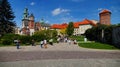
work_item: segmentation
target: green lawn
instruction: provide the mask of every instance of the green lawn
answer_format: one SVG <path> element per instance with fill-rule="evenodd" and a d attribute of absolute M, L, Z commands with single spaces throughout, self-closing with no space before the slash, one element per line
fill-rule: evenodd
<path fill-rule="evenodd" d="M 72 39 L 76 39 L 78 41 L 84 41 L 84 36 L 73 36 L 69 37 Z"/>
<path fill-rule="evenodd" d="M 87 48 L 98 49 L 118 49 L 113 46 L 106 44 L 104 44 L 96 42 L 92 42 L 90 43 L 79 43 L 78 45 L 81 47 Z"/>
<path fill-rule="evenodd" d="M 84 36 L 73 36 L 69 37 L 72 39 L 76 39 L 79 44 L 77 44 L 81 47 L 87 48 L 98 49 L 118 49 L 113 46 L 108 44 L 106 44 L 100 43 L 92 41 L 89 41 L 89 40 L 86 42 L 84 42 Z"/>

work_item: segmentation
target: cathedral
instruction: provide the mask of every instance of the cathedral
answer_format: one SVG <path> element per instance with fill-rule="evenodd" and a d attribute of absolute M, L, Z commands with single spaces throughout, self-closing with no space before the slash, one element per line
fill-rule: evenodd
<path fill-rule="evenodd" d="M 44 23 L 44 20 L 42 18 L 40 22 L 35 22 L 35 18 L 33 14 L 31 14 L 29 15 L 27 7 L 26 9 L 25 7 L 22 20 L 22 24 L 21 35 L 33 35 L 35 31 L 38 31 L 47 29 L 51 26 L 48 24 Z"/>

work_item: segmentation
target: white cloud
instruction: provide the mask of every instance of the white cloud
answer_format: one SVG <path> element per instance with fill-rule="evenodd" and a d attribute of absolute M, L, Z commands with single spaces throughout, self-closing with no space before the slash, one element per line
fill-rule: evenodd
<path fill-rule="evenodd" d="M 35 2 L 31 2 L 30 4 L 31 6 L 35 5 Z"/>
<path fill-rule="evenodd" d="M 70 10 L 67 9 L 57 8 L 53 10 L 52 13 L 53 16 L 58 15 L 62 13 L 69 13 Z"/>
<path fill-rule="evenodd" d="M 96 10 L 100 11 L 104 9 L 103 8 L 99 8 Z"/>

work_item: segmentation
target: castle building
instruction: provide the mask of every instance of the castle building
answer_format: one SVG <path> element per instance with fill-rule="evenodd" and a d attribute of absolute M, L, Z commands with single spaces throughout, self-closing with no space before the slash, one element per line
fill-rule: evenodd
<path fill-rule="evenodd" d="M 86 30 L 93 27 L 94 25 L 95 27 L 97 22 L 94 21 L 94 23 L 92 20 L 84 19 L 83 21 L 75 22 L 74 23 L 74 31 L 73 35 L 80 35 L 84 34 Z"/>
<path fill-rule="evenodd" d="M 105 9 L 106 10 L 102 10 L 99 14 L 100 21 L 99 19 L 100 24 L 110 25 L 111 23 L 110 19 L 111 21 L 111 12 L 110 11 Z"/>
<path fill-rule="evenodd" d="M 84 34 L 86 30 L 93 27 L 94 26 L 96 26 L 97 22 L 94 21 L 94 23 L 92 19 L 92 21 L 87 19 L 82 20 L 84 21 L 75 22 L 73 23 L 74 27 L 74 30 L 73 35 L 80 35 Z M 53 31 L 54 28 L 58 33 L 58 35 L 61 35 L 60 31 L 63 29 L 66 29 L 68 25 L 69 24 L 63 23 L 65 24 L 54 24 L 50 27 Z"/>
<path fill-rule="evenodd" d="M 21 35 L 33 35 L 35 31 L 46 30 L 50 28 L 50 24 L 45 23 L 43 19 L 42 18 L 40 22 L 35 22 L 35 18 L 33 14 L 31 14 L 29 15 L 27 7 L 26 9 L 25 7 L 23 15 L 22 24 Z"/>
<path fill-rule="evenodd" d="M 34 21 L 35 18 L 33 14 L 29 14 L 31 15 L 29 17 L 28 9 L 26 8 L 25 7 L 24 12 L 22 22 L 22 23 L 21 35 L 33 35 L 36 30 L 40 30 L 40 23 L 38 22 L 35 23 L 35 19 Z"/>

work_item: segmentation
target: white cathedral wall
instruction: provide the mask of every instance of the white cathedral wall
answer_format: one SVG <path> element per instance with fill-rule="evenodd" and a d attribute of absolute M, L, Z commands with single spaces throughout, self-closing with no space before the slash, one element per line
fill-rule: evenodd
<path fill-rule="evenodd" d="M 35 30 L 34 29 L 30 29 L 30 36 L 32 36 L 34 34 Z"/>

